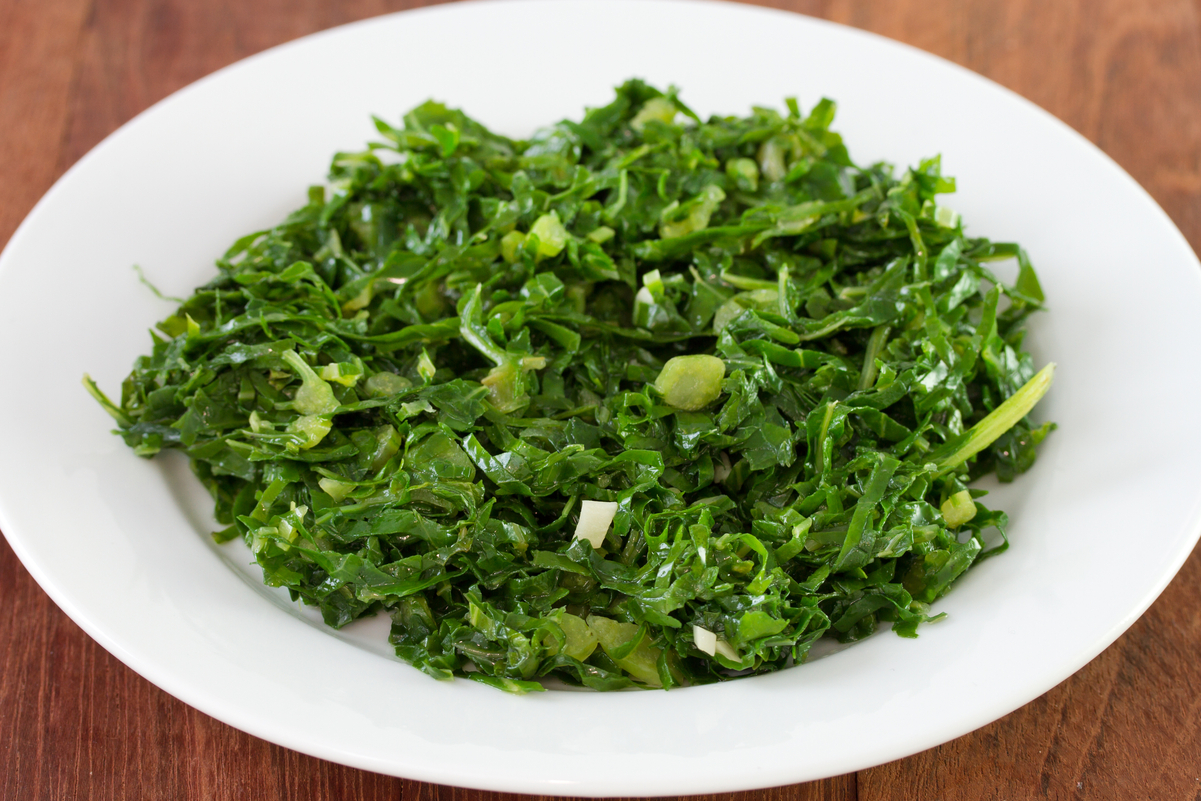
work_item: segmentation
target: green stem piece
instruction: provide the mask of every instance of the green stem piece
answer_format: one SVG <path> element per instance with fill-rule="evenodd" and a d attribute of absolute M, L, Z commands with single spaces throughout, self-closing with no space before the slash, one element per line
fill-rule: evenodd
<path fill-rule="evenodd" d="M 1048 390 L 1051 385 L 1056 363 L 1049 363 L 1016 392 L 988 415 L 963 434 L 947 443 L 931 455 L 939 475 L 952 471 L 992 443 L 1028 414 Z"/>
<path fill-rule="evenodd" d="M 877 376 L 876 360 L 883 348 L 886 342 L 891 329 L 889 325 L 883 324 L 874 329 L 869 339 L 865 353 L 863 366 L 858 387 L 858 391 L 864 391 L 871 388 L 875 381 Z"/>

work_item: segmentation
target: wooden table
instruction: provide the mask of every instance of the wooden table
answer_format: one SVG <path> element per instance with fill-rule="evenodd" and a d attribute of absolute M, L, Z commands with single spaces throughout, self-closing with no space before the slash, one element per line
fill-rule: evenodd
<path fill-rule="evenodd" d="M 54 606 L 4 544 L 0 545 L 0 795 L 5 799 L 399 799 L 496 799 L 500 796 L 374 775 L 301 755 L 246 735 L 193 710 L 140 678 L 92 641 Z M 1064 120 L 1102 148 L 1149 190 L 1196 248 L 1201 242 L 1201 2 L 1184 0 L 779 0 L 765 3 L 875 31 L 958 62 L 1022 94 Z M 1069 680 L 1013 714 L 951 743 L 887 765 L 810 784 L 710 798 L 871 799 L 1201 799 L 1201 555 L 1195 554 L 1149 612 L 1109 649 Z M 226 64 L 290 39 L 338 24 L 428 3 L 384 0 L 222 2 L 195 0 L 0 0 L 0 243 L 5 242 L 36 201 L 66 169 L 99 141 L 148 105 Z"/>

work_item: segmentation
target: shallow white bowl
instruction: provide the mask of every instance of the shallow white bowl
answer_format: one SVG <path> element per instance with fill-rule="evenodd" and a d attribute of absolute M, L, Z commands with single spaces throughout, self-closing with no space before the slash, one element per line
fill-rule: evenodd
<path fill-rule="evenodd" d="M 784 13 L 713 2 L 471 2 L 385 17 L 312 36 L 236 64 L 170 97 L 123 127 L 70 170 L 39 204 L 0 256 L 0 443 L 0 526 L 33 576 L 74 620 L 122 661 L 170 693 L 231 725 L 297 750 L 362 768 L 440 783 L 532 793 L 583 795 L 702 793 L 793 783 L 851 771 L 923 750 L 999 718 L 1060 682 L 1106 647 L 1143 612 L 1176 572 L 1198 538 L 1201 420 L 1191 406 L 1200 388 L 1201 272 L 1185 240 L 1146 193 L 1094 146 L 1033 105 L 960 67 L 872 35 Z M 948 203 L 963 213 L 973 233 L 1024 243 L 1038 265 L 1051 310 L 1034 321 L 1029 341 L 1039 363 L 1054 359 L 1061 367 L 1038 416 L 1060 422 L 1031 473 L 989 499 L 1011 514 L 1011 551 L 972 570 L 937 608 L 950 616 L 909 642 L 886 634 L 800 668 L 754 679 L 664 693 L 550 693 L 516 698 L 470 682 L 436 683 L 392 657 L 382 618 L 334 634 L 260 584 L 244 545 L 211 543 L 208 501 L 180 459 L 140 460 L 109 433 L 110 422 L 78 384 L 85 370 L 114 392 L 135 356 L 150 345 L 145 330 L 172 310 L 135 280 L 133 263 L 169 294 L 184 295 L 212 274 L 211 263 L 237 235 L 269 225 L 303 202 L 306 185 L 322 180 L 330 155 L 374 139 L 370 113 L 392 118 L 430 96 L 458 105 L 500 132 L 516 135 L 607 101 L 612 87 L 631 75 L 684 87 L 684 99 L 701 113 L 739 113 L 795 94 L 806 108 L 826 94 L 841 103 L 838 123 L 856 159 L 908 164 L 938 152 L 962 189 Z"/>

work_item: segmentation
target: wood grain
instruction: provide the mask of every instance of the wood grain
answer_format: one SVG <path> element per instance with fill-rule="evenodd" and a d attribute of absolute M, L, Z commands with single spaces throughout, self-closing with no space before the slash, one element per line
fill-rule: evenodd
<path fill-rule="evenodd" d="M 78 67 L 74 53 L 87 13 L 87 0 L 47 0 L 43 3 L 27 0 L 5 0 L 0 6 L 0 117 L 4 130 L 0 137 L 0 186 L 5 187 L 4 200 L 0 202 L 0 241 L 6 242 L 20 221 L 59 174 L 57 159 L 68 118 L 68 108 Z"/>
<path fill-rule="evenodd" d="M 0 545 L 0 799 L 345 799 L 425 801 L 505 801 L 518 796 L 478 792 L 379 776 L 297 754 L 236 731 L 182 704 L 133 674 L 71 623 L 39 589 L 5 543 Z M 1039 104 L 1096 143 L 1147 188 L 1197 249 L 1201 244 L 1201 0 L 855 0 L 780 0 L 762 3 L 864 28 L 938 54 L 985 75 Z M 803 786 L 703 797 L 714 801 L 978 799 L 1201 799 L 1201 555 L 1195 553 L 1160 599 L 1121 639 L 1069 680 L 1015 713 L 958 740 L 888 765 Z M 216 69 L 269 47 L 340 23 L 428 3 L 387 0 L 265 0 L 252 4 L 221 0 L 0 0 L 0 242 L 6 242 L 19 222 L 57 177 L 100 140 L 147 106 Z"/>

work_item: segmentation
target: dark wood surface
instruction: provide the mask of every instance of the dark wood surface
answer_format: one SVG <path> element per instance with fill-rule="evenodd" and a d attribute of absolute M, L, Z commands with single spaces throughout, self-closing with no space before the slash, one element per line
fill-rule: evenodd
<path fill-rule="evenodd" d="M 65 617 L 32 580 L 5 543 L 0 541 L 0 797 L 7 799 L 316 799 L 497 800 L 503 796 L 374 775 L 298 754 L 234 730 L 168 696 L 119 663 Z M 963 64 L 1035 101 L 1095 142 L 1149 190 L 1196 248 L 1201 244 L 1201 0 L 778 0 L 771 5 L 872 30 Z M 953 742 L 887 765 L 810 784 L 707 798 L 901 801 L 946 799 L 1201 799 L 1201 556 L 1195 554 L 1157 602 L 1124 636 L 1075 676 L 1013 714 Z M 205 74 L 270 46 L 341 23 L 428 3 L 394 0 L 0 0 L 0 243 L 5 243 L 36 201 L 72 163 L 137 112 Z"/>

